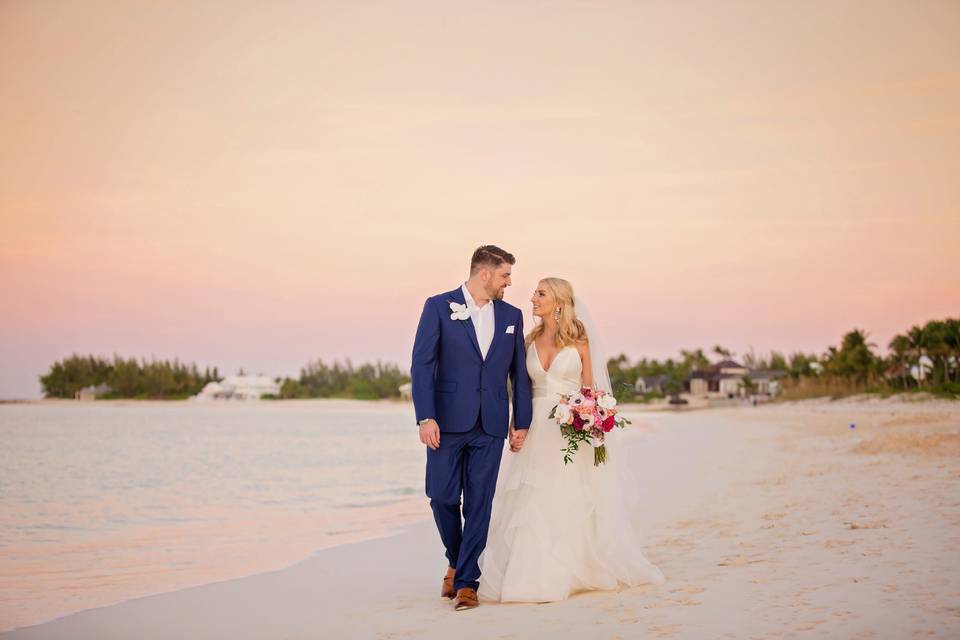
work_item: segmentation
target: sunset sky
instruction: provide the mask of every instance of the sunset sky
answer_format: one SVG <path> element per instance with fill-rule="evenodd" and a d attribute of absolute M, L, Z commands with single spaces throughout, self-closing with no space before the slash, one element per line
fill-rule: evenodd
<path fill-rule="evenodd" d="M 39 374 L 71 352 L 171 358 L 271 375 L 292 375 L 313 358 L 384 359 L 406 367 L 423 298 L 463 282 L 476 245 L 496 243 L 519 257 L 506 299 L 524 309 L 539 276 L 565 276 L 589 302 L 615 351 L 663 358 L 687 347 L 821 352 L 852 327 L 865 328 L 883 349 L 894 332 L 936 317 L 960 316 L 960 3 L 955 1 L 653 2 L 406 2 L 81 1 L 7 0 L 0 2 L 0 398 L 40 397 Z"/>

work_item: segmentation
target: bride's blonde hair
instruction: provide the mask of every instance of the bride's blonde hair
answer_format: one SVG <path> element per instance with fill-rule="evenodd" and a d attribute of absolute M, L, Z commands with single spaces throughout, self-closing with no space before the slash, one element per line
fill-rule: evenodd
<path fill-rule="evenodd" d="M 556 307 L 560 307 L 556 337 L 556 345 L 560 348 L 568 346 L 573 346 L 587 339 L 587 334 L 584 326 L 576 316 L 573 287 L 567 280 L 548 276 L 540 281 L 544 286 L 554 297 L 556 306 L 551 310 L 552 315 L 556 313 Z M 541 320 L 532 330 L 527 337 L 527 346 L 544 332 L 544 324 Z"/>

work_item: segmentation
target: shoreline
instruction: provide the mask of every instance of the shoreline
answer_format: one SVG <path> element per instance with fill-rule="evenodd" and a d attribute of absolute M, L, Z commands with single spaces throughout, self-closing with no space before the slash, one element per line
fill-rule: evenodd
<path fill-rule="evenodd" d="M 484 603 L 474 612 L 455 614 L 435 594 L 444 565 L 436 531 L 428 518 L 403 525 L 393 535 L 327 548 L 284 568 L 86 610 L 0 635 L 18 639 L 61 638 L 287 638 L 450 637 L 485 639 L 510 634 L 515 638 L 638 637 L 677 639 L 800 636 L 812 631 L 823 637 L 853 638 L 929 636 L 954 638 L 960 631 L 960 560 L 953 547 L 960 528 L 960 503 L 954 489 L 960 474 L 960 407 L 955 403 L 805 402 L 748 408 L 644 415 L 628 441 L 638 476 L 637 494 L 644 506 L 643 552 L 668 577 L 665 585 L 578 594 L 562 602 L 538 605 Z"/>
<path fill-rule="evenodd" d="M 147 599 L 178 594 L 210 586 L 255 578 L 259 576 L 286 571 L 308 561 L 317 555 L 356 545 L 361 545 L 383 539 L 402 535 L 409 529 L 421 526 L 431 518 L 428 513 L 405 522 L 382 526 L 378 529 L 357 532 L 348 539 L 317 547 L 306 554 L 283 564 L 278 564 L 245 572 L 238 572 L 225 577 L 206 580 L 192 584 L 187 584 L 170 589 L 156 591 L 134 596 L 121 598 L 100 605 L 62 612 L 21 625 L 12 627 L 0 626 L 0 637 L 26 630 L 42 627 L 63 619 L 89 612 L 97 611 Z M 412 503 L 416 500 L 412 498 L 402 502 Z"/>
<path fill-rule="evenodd" d="M 413 421 L 412 410 L 390 403 L 326 400 L 273 405 L 129 403 L 77 407 L 73 402 L 41 406 L 9 405 L 0 409 L 7 444 L 3 477 L 6 506 L 0 528 L 4 542 L 0 568 L 0 628 L 4 630 L 137 597 L 275 570 L 337 545 L 388 535 L 429 513 L 422 495 L 420 447 L 414 431 L 403 427 Z M 366 447 L 361 444 L 366 437 L 377 438 Z"/>
<path fill-rule="evenodd" d="M 639 412 L 673 412 L 749 408 L 764 406 L 786 406 L 834 403 L 895 403 L 902 404 L 925 403 L 954 403 L 960 406 L 960 397 L 947 397 L 923 391 L 914 391 L 884 395 L 880 393 L 864 393 L 838 397 L 826 395 L 799 399 L 770 399 L 753 406 L 746 399 L 712 399 L 690 398 L 688 404 L 671 405 L 662 400 L 645 403 L 626 401 L 619 405 L 624 410 Z M 195 404 L 199 406 L 292 406 L 296 405 L 309 406 L 335 405 L 372 406 L 380 405 L 394 407 L 413 404 L 410 400 L 399 398 L 360 399 L 356 398 L 295 398 L 252 400 L 211 400 L 197 401 L 192 398 L 171 399 L 121 398 L 82 400 L 63 398 L 34 398 L 18 399 L 0 399 L 0 405 L 77 406 L 99 406 Z"/>
<path fill-rule="evenodd" d="M 261 400 L 210 400 L 198 401 L 191 398 L 175 399 L 117 398 L 110 398 L 91 400 L 80 400 L 65 398 L 39 398 L 37 399 L 6 399 L 0 400 L 0 404 L 33 405 L 101 406 L 108 406 L 118 404 L 154 404 L 162 405 L 177 404 L 187 404 L 201 406 L 235 406 L 284 405 L 298 403 L 308 404 L 325 403 L 350 403 L 381 404 L 389 406 L 396 406 L 413 403 L 396 398 L 368 399 L 344 398 L 300 398 Z"/>
<path fill-rule="evenodd" d="M 397 535 L 411 526 L 430 520 L 429 509 L 421 496 L 409 496 L 375 507 L 365 514 L 351 514 L 356 520 L 344 524 L 344 530 L 310 534 L 309 522 L 291 522 L 290 526 L 304 528 L 290 536 L 277 532 L 271 541 L 259 545 L 227 535 L 223 539 L 223 546 L 233 549 L 229 554 L 214 553 L 206 557 L 203 566 L 168 566 L 165 572 L 156 576 L 151 587 L 121 578 L 112 589 L 85 593 L 74 597 L 69 606 L 55 606 L 30 599 L 21 599 L 22 607 L 11 606 L 13 599 L 1 604 L 10 609 L 0 620 L 0 634 L 24 628 L 30 628 L 84 612 L 119 605 L 129 601 L 174 593 L 219 583 L 245 579 L 290 568 L 319 554 L 350 546 Z M 38 563 L 33 557 L 20 557 L 21 562 Z M 151 548 L 143 548 L 144 555 L 156 554 Z M 14 575 L 9 578 L 11 585 L 18 579 Z"/>

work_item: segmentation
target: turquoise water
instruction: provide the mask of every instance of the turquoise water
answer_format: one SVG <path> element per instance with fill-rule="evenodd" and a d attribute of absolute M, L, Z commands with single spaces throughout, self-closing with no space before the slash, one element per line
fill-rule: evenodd
<path fill-rule="evenodd" d="M 387 533 L 403 524 L 430 515 L 423 493 L 424 449 L 419 443 L 411 405 L 344 401 L 288 401 L 249 403 L 73 403 L 0 405 L 0 630 L 36 623 L 69 612 L 135 597 L 287 566 L 318 549 Z"/>

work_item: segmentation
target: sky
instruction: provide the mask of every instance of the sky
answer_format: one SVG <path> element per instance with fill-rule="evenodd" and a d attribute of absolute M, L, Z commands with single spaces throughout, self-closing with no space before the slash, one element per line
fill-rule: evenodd
<path fill-rule="evenodd" d="M 0 8 L 0 398 L 40 397 L 39 375 L 71 353 L 167 358 L 274 376 L 293 375 L 314 359 L 388 360 L 406 368 L 423 299 L 463 283 L 474 248 L 495 243 L 518 256 L 506 300 L 524 309 L 530 327 L 530 296 L 540 276 L 565 277 L 589 304 L 610 348 L 634 358 L 675 356 L 680 348 L 726 346 L 741 355 L 749 350 L 821 353 L 854 326 L 866 330 L 882 351 L 893 334 L 915 324 L 960 313 L 960 3 L 952 1 L 663 2 L 221 1 L 191 2 L 3 0 Z"/>

